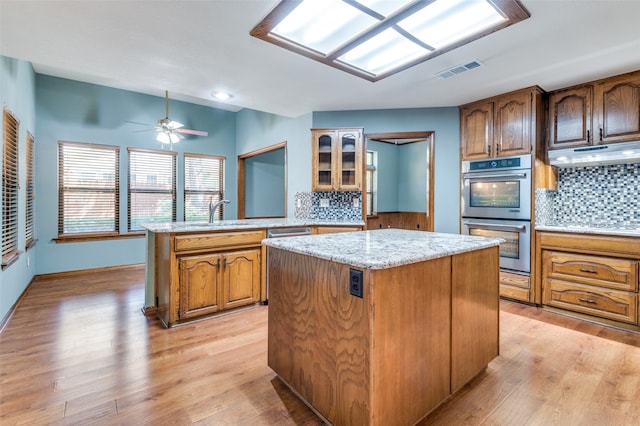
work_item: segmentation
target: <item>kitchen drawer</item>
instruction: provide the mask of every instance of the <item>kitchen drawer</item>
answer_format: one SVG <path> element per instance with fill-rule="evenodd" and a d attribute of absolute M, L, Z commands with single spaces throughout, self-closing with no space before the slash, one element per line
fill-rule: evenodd
<path fill-rule="evenodd" d="M 260 245 L 265 236 L 265 230 L 258 230 L 254 231 L 234 232 L 223 233 L 203 234 L 176 235 L 174 241 L 175 246 L 173 250 L 178 251 L 225 248 L 232 246 Z"/>
<path fill-rule="evenodd" d="M 627 291 L 638 291 L 638 260 L 624 259 L 550 251 L 543 251 L 543 276 L 569 280 L 586 284 Z"/>
<path fill-rule="evenodd" d="M 637 325 L 637 309 L 638 303 L 637 294 L 615 290 L 605 289 L 564 281 L 547 278 L 543 284 L 543 304 L 572 311 Z"/>

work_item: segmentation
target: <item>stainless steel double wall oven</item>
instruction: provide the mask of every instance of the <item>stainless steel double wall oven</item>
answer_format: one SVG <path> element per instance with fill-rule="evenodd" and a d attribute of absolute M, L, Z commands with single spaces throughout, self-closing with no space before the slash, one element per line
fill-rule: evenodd
<path fill-rule="evenodd" d="M 530 270 L 532 190 L 532 155 L 519 156 L 462 162 L 462 233 L 469 235 L 487 236 L 501 238 L 507 241 L 500 245 L 500 268 L 514 272 L 528 274 Z"/>

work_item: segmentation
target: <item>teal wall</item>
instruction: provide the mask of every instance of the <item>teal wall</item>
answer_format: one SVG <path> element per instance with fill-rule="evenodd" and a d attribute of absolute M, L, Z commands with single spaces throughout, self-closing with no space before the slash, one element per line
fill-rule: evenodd
<path fill-rule="evenodd" d="M 42 274 L 145 262 L 145 243 L 143 238 L 136 238 L 70 243 L 56 243 L 52 240 L 57 237 L 57 146 L 59 140 L 114 145 L 120 146 L 120 233 L 127 233 L 127 195 L 128 147 L 158 150 L 168 149 L 155 140 L 155 133 L 133 133 L 145 127 L 125 122 L 130 121 L 153 124 L 165 116 L 165 98 L 146 95 L 37 74 L 36 81 L 37 131 L 36 156 L 37 160 L 36 191 L 38 200 L 36 210 L 36 225 L 39 241 L 36 247 L 38 256 L 37 273 Z M 233 202 L 225 208 L 226 218 L 236 218 L 237 204 L 235 133 L 235 113 L 187 103 L 169 100 L 169 117 L 183 123 L 186 127 L 210 132 L 207 137 L 191 136 L 172 146 L 177 153 L 177 219 L 183 220 L 183 175 L 184 165 L 183 152 L 225 156 L 225 196 Z"/>
<path fill-rule="evenodd" d="M 0 56 L 0 104 L 10 110 L 19 121 L 18 169 L 20 182 L 18 210 L 18 249 L 22 252 L 17 261 L 0 272 L 0 320 L 1 322 L 36 274 L 37 256 L 35 248 L 31 247 L 28 251 L 25 251 L 26 193 L 26 154 L 26 135 L 28 130 L 35 138 L 36 147 L 40 142 L 38 138 L 36 126 L 36 76 L 31 63 L 11 58 Z M 0 114 L 0 126 L 3 126 L 3 114 Z M 36 238 L 40 238 L 36 227 Z M 38 172 L 36 163 L 36 176 Z M 35 201 L 37 206 L 40 201 Z"/>
<path fill-rule="evenodd" d="M 440 232 L 459 233 L 459 194 L 460 190 L 459 153 L 459 111 L 457 107 L 444 107 L 442 108 L 420 108 L 385 110 L 369 110 L 326 112 L 313 112 L 313 127 L 321 128 L 328 127 L 363 127 L 366 133 L 400 132 L 411 131 L 435 131 L 434 164 L 434 230 Z"/>
<path fill-rule="evenodd" d="M 398 147 L 387 143 L 371 141 L 367 141 L 367 148 L 378 153 L 378 162 L 376 171 L 378 184 L 377 187 L 377 212 L 395 212 L 399 211 L 398 196 Z"/>
<path fill-rule="evenodd" d="M 246 159 L 245 164 L 246 175 L 245 176 L 245 218 L 262 217 L 283 217 L 285 214 L 285 149 L 281 148 L 276 150 L 260 154 Z"/>
<path fill-rule="evenodd" d="M 398 211 L 405 212 L 426 212 L 427 204 L 427 158 L 428 142 L 400 145 L 398 147 Z"/>
<path fill-rule="evenodd" d="M 236 148 L 239 155 L 247 153 L 283 142 L 287 143 L 287 217 L 294 217 L 295 209 L 294 201 L 296 192 L 311 192 L 311 143 L 309 130 L 312 126 L 311 120 L 312 115 L 308 114 L 295 118 L 289 118 L 253 110 L 245 109 L 237 113 Z"/>

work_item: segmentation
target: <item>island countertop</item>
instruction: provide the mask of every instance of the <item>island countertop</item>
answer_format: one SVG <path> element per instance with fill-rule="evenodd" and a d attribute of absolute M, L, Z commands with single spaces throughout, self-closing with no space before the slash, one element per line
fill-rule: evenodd
<path fill-rule="evenodd" d="M 315 219 L 277 218 L 269 219 L 244 219 L 216 220 L 211 223 L 203 221 L 201 222 L 172 222 L 146 223 L 142 225 L 146 230 L 156 233 L 177 233 L 211 231 L 221 231 L 276 228 L 316 226 L 357 226 L 364 227 L 364 221 L 360 220 L 337 220 Z"/>
<path fill-rule="evenodd" d="M 278 239 L 268 239 L 263 241 L 264 245 L 288 251 L 346 264 L 365 269 L 384 269 L 452 255 L 499 245 L 503 240 L 495 238 L 478 237 L 465 235 L 394 229 L 381 229 L 352 233 L 348 233 L 293 237 Z"/>

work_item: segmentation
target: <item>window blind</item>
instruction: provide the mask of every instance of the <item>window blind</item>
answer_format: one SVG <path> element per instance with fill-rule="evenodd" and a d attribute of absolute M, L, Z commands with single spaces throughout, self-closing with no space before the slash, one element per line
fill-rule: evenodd
<path fill-rule="evenodd" d="M 152 151 L 129 148 L 128 195 L 128 230 L 134 232 L 143 230 L 142 223 L 176 221 L 176 152 Z"/>
<path fill-rule="evenodd" d="M 77 235 L 96 234 L 119 234 L 119 147 L 59 141 L 59 193 L 58 232 L 60 237 Z"/>
<path fill-rule="evenodd" d="M 204 221 L 208 220 L 208 206 L 211 199 L 215 202 L 223 199 L 224 185 L 224 164 L 225 158 L 220 156 L 215 156 L 191 154 L 184 154 L 184 161 L 185 186 L 184 195 L 184 213 L 185 221 Z M 224 205 L 220 205 L 215 214 L 215 219 L 223 219 L 224 215 Z"/>
<path fill-rule="evenodd" d="M 18 173 L 18 135 L 19 123 L 15 116 L 6 108 L 3 111 L 3 144 L 2 199 L 2 265 L 8 265 L 11 259 L 15 258 L 18 252 L 18 192 L 19 188 Z"/>
<path fill-rule="evenodd" d="M 27 248 L 32 246 L 35 242 L 34 216 L 35 208 L 34 206 L 35 202 L 35 164 L 34 149 L 35 141 L 31 133 L 27 132 L 26 145 L 26 208 L 25 231 L 25 245 Z"/>

